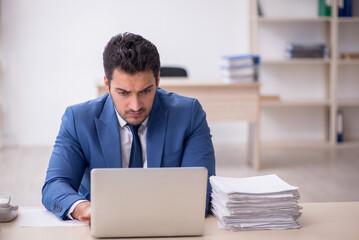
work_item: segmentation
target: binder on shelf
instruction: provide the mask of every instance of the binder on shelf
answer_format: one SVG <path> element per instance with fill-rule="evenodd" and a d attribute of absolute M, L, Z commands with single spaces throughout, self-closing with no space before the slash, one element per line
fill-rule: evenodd
<path fill-rule="evenodd" d="M 318 16 L 325 17 L 330 17 L 331 15 L 331 0 L 318 0 Z"/>
<path fill-rule="evenodd" d="M 344 112 L 342 110 L 338 110 L 337 113 L 337 142 L 339 143 L 343 142 L 344 125 Z"/>
<path fill-rule="evenodd" d="M 352 17 L 352 0 L 339 0 L 338 5 L 338 16 L 341 17 Z"/>
<path fill-rule="evenodd" d="M 258 16 L 264 16 L 262 5 L 261 0 L 257 0 L 257 10 Z"/>

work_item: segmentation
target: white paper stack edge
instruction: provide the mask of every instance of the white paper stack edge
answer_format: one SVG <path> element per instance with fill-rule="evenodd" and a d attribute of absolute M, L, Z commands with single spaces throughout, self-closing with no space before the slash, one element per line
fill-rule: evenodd
<path fill-rule="evenodd" d="M 303 208 L 297 204 L 300 197 L 297 187 L 291 186 L 285 182 L 276 175 L 269 175 L 245 178 L 231 178 L 215 176 L 210 177 L 210 182 L 212 186 L 212 212 L 218 220 L 219 228 L 233 231 L 252 230 L 287 229 L 293 229 L 301 227 L 298 221 L 302 214 L 300 211 Z"/>

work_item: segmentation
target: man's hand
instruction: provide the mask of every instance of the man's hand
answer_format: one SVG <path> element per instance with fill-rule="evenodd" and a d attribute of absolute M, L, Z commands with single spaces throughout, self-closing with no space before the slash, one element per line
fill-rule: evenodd
<path fill-rule="evenodd" d="M 73 218 L 78 220 L 86 222 L 90 225 L 91 223 L 91 203 L 88 201 L 84 201 L 86 202 L 82 202 L 77 205 L 71 215 Z"/>

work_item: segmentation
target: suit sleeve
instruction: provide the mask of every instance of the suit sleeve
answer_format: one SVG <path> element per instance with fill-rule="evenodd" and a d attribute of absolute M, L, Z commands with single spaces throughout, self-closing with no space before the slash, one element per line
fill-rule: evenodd
<path fill-rule="evenodd" d="M 192 112 L 190 129 L 188 134 L 185 139 L 183 156 L 181 166 L 184 167 L 194 167 L 198 166 L 202 167 L 206 167 L 208 171 L 207 193 L 206 204 L 206 217 L 210 207 L 210 200 L 212 189 L 209 181 L 209 177 L 215 175 L 215 159 L 214 150 L 212 142 L 212 137 L 207 122 L 206 118 L 206 114 L 199 103 L 198 100 L 194 100 L 192 106 Z"/>
<path fill-rule="evenodd" d="M 72 204 L 78 200 L 86 199 L 78 194 L 78 190 L 85 170 L 87 165 L 76 134 L 75 120 L 73 112 L 71 108 L 67 108 L 65 113 L 62 118 L 62 121 L 58 136 L 57 136 L 52 154 L 50 159 L 45 181 L 42 191 L 42 201 L 44 206 L 50 211 L 54 212 L 59 217 L 63 219 L 67 219 L 66 215 Z"/>

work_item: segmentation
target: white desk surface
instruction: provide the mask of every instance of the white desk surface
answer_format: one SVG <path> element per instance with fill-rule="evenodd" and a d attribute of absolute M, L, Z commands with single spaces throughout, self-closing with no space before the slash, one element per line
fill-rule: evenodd
<path fill-rule="evenodd" d="M 218 229 L 217 221 L 213 216 L 209 216 L 205 222 L 204 235 L 199 237 L 152 238 L 140 238 L 149 240 L 162 239 L 160 240 L 173 239 L 177 240 L 181 239 L 192 240 L 192 239 L 219 240 L 223 239 L 228 240 L 254 240 L 261 239 L 270 240 L 291 239 L 289 240 L 303 239 L 307 240 L 311 239 L 316 240 L 320 239 L 333 240 L 359 240 L 359 202 L 334 202 L 332 203 L 304 203 L 300 204 L 303 208 L 303 215 L 300 221 L 302 228 L 293 230 L 274 230 L 258 231 L 232 232 Z M 0 223 L 0 240 L 28 239 L 49 239 L 54 240 L 75 239 L 79 240 L 86 239 L 93 239 L 90 234 L 90 230 L 89 226 L 60 227 L 20 227 L 19 222 L 20 214 L 16 220 L 10 223 Z"/>

